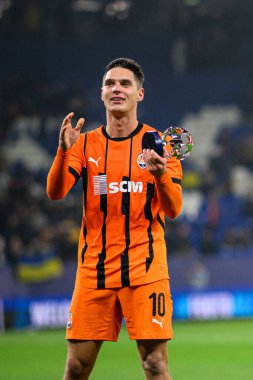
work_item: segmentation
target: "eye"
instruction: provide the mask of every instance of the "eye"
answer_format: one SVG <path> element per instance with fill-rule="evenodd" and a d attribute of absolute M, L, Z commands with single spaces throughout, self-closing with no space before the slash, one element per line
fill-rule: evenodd
<path fill-rule="evenodd" d="M 123 80 L 121 83 L 122 86 L 126 87 L 131 86 L 131 82 L 127 80 Z"/>
<path fill-rule="evenodd" d="M 114 84 L 114 82 L 110 80 L 108 80 L 105 82 L 105 86 L 110 86 Z"/>

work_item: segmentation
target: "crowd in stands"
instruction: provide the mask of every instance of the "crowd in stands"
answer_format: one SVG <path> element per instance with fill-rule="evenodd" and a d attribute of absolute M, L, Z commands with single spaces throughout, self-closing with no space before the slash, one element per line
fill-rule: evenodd
<path fill-rule="evenodd" d="M 13 0 L 2 6 L 2 18 L 0 14 L 0 31 L 3 38 L 14 38 L 57 43 L 60 39 L 78 41 L 84 44 L 88 41 L 116 38 L 119 33 L 123 41 L 127 35 L 132 44 L 138 44 L 145 49 L 150 47 L 150 43 L 156 39 L 156 44 L 162 51 L 158 59 L 166 61 L 168 66 L 179 72 L 189 69 L 205 69 L 218 70 L 229 67 L 243 67 L 251 70 L 253 57 L 251 37 L 253 33 L 252 19 L 253 7 L 251 0 L 240 2 L 233 0 L 140 0 L 135 2 L 128 0 L 96 0 L 90 1 L 66 0 L 62 1 L 40 0 Z M 34 51 L 40 47 L 39 43 L 34 45 Z"/>
<path fill-rule="evenodd" d="M 0 152 L 0 266 L 11 265 L 16 274 L 21 263 L 32 263 L 58 258 L 62 261 L 74 259 L 76 255 L 81 216 L 82 189 L 80 183 L 65 200 L 53 202 L 48 199 L 45 192 L 46 177 L 57 146 L 59 126 L 67 109 L 84 115 L 92 103 L 81 84 L 68 85 L 63 81 L 50 82 L 46 68 L 42 65 L 37 67 L 32 78 L 27 74 L 6 69 L 7 74 L 1 79 Z M 182 163 L 186 174 L 183 185 L 185 194 L 197 193 L 199 201 L 194 216 L 189 217 L 185 211 L 177 220 L 167 222 L 166 236 L 169 255 L 193 255 L 197 257 L 204 255 L 253 255 L 253 198 L 251 189 L 253 182 L 253 128 L 249 105 L 247 116 L 242 118 L 243 124 L 228 128 L 221 126 L 215 137 L 216 149 L 208 159 L 207 167 L 200 169 L 190 157 Z M 187 7 L 183 1 L 147 1 L 147 6 L 152 16 L 152 27 L 145 29 L 146 36 L 150 35 L 153 28 L 158 27 L 162 33 L 169 35 L 170 45 L 169 53 L 165 52 L 161 59 L 169 61 L 167 69 L 182 73 L 190 69 L 216 70 L 230 64 L 245 70 L 253 62 L 252 51 L 249 47 L 253 8 L 249 3 L 249 9 L 243 8 L 238 12 L 239 3 L 235 1 L 224 1 L 220 8 L 217 1 L 203 1 L 196 7 Z M 21 34 L 23 38 L 35 36 L 48 38 L 49 31 L 58 36 L 69 34 L 63 26 L 62 16 L 66 18 L 66 24 L 86 17 L 85 25 L 94 25 L 90 15 L 67 12 L 72 2 L 65 1 L 60 15 L 55 2 L 31 0 L 27 2 L 14 1 L 0 22 L 0 30 L 7 36 Z M 112 20 L 112 13 L 107 13 L 104 5 L 95 16 L 101 21 L 89 33 L 90 37 L 106 24 L 116 28 L 115 23 L 126 23 L 127 18 L 131 18 L 139 32 L 144 33 L 142 23 L 138 24 L 141 14 L 141 1 L 135 7 L 132 2 L 125 1 L 129 6 L 124 17 L 115 11 L 116 22 Z M 71 37 L 83 39 L 82 28 L 73 28 Z M 59 274 L 59 268 L 51 272 L 49 276 Z M 45 26 L 44 19 L 51 14 Z M 249 102 L 252 87 L 247 94 Z M 105 1 L 107 5 L 116 1 Z"/>

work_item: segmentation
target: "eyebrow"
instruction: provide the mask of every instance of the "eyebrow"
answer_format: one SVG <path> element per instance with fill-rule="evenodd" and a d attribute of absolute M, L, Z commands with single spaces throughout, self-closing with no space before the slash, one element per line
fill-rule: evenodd
<path fill-rule="evenodd" d="M 119 79 L 118 81 L 122 83 L 128 84 L 132 84 L 133 83 L 130 79 L 122 78 L 124 79 Z M 106 84 L 111 83 L 117 81 L 117 80 L 112 78 L 107 78 L 109 79 L 106 79 L 104 83 Z"/>

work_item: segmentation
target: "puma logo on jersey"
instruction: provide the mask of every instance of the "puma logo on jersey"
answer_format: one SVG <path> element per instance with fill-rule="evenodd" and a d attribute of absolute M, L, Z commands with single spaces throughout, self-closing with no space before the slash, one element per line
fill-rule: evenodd
<path fill-rule="evenodd" d="M 91 162 L 95 163 L 98 168 L 98 162 L 101 158 L 100 156 L 96 161 L 93 157 L 89 157 L 88 160 L 90 162 Z"/>
<path fill-rule="evenodd" d="M 143 182 L 128 181 L 114 182 L 107 183 L 107 178 L 106 174 L 101 175 L 93 176 L 94 195 L 101 195 L 111 193 L 109 194 L 114 194 L 119 192 L 126 193 L 132 193 L 130 192 L 137 193 L 142 193 L 143 189 Z"/>
<path fill-rule="evenodd" d="M 163 323 L 164 319 L 161 320 L 163 321 L 158 321 L 157 319 L 153 318 L 152 321 L 154 323 L 160 325 L 160 326 L 163 330 Z"/>

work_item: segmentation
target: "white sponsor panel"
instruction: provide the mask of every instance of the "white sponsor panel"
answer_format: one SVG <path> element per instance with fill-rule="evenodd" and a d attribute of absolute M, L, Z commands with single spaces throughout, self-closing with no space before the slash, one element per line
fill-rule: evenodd
<path fill-rule="evenodd" d="M 39 301 L 35 301 L 31 302 L 29 306 L 30 318 L 32 327 L 37 328 L 44 328 L 65 327 L 66 325 L 68 315 L 69 311 L 70 301 L 66 299 L 67 300 L 61 300 L 59 301 L 55 300 Z"/>
<path fill-rule="evenodd" d="M 233 316 L 233 307 L 234 303 L 232 294 L 228 292 L 210 292 L 212 293 L 198 294 L 193 294 L 189 295 L 188 300 L 188 314 L 189 318 L 200 319 L 230 318 Z"/>

